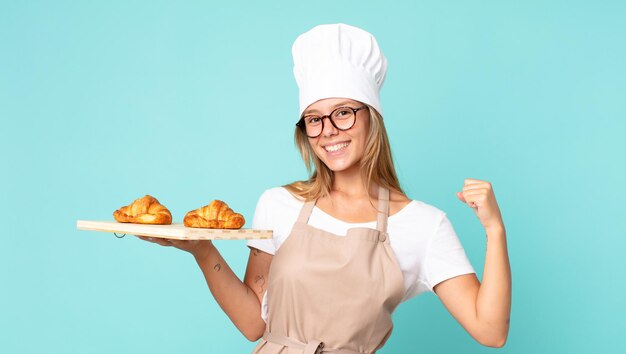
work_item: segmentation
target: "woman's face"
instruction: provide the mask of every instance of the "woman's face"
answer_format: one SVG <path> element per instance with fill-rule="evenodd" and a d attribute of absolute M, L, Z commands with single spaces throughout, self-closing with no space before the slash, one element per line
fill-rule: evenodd
<path fill-rule="evenodd" d="M 323 123 L 323 129 L 320 135 L 314 138 L 307 138 L 314 152 L 324 163 L 329 169 L 335 172 L 345 171 L 351 168 L 359 168 L 359 163 L 364 154 L 369 130 L 369 110 L 367 107 L 356 112 L 355 124 L 350 129 L 343 131 L 335 128 L 328 118 L 324 118 Z M 332 111 L 339 107 L 348 107 L 356 109 L 365 106 L 361 102 L 344 98 L 329 98 L 320 100 L 312 104 L 304 111 L 303 116 L 323 116 L 330 115 Z"/>

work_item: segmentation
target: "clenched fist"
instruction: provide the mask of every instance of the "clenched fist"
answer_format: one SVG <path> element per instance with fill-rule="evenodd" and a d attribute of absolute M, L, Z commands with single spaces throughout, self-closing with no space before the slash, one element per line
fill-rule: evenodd
<path fill-rule="evenodd" d="M 491 183 L 485 181 L 474 179 L 465 179 L 462 191 L 456 193 L 459 200 L 465 203 L 473 209 L 478 217 L 481 223 L 485 229 L 498 228 L 504 228 L 504 224 L 502 218 Z"/>

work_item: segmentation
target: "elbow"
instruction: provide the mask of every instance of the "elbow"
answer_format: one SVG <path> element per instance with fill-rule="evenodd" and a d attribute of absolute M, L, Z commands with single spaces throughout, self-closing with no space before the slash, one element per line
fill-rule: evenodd
<path fill-rule="evenodd" d="M 475 340 L 482 345 L 493 348 L 502 348 L 506 344 L 510 326 L 510 322 L 508 319 L 505 321 L 491 322 L 484 322 L 474 328 L 470 333 Z"/>
<path fill-rule="evenodd" d="M 483 341 L 479 343 L 482 344 L 482 345 L 493 348 L 502 348 L 506 343 L 506 337 L 504 338 L 496 339 L 487 341 Z"/>
<path fill-rule="evenodd" d="M 245 338 L 251 342 L 255 342 L 259 340 L 261 337 L 261 335 L 248 333 L 244 333 Z"/>
<path fill-rule="evenodd" d="M 484 336 L 476 339 L 480 344 L 488 347 L 495 348 L 502 348 L 506 344 L 508 333 L 508 331 L 504 333 L 499 335 L 497 335 L 493 334 L 488 336 Z"/>
<path fill-rule="evenodd" d="M 254 328 L 250 328 L 246 330 L 241 331 L 245 338 L 251 342 L 255 342 L 259 340 L 263 335 L 265 331 L 265 323 L 264 321 L 262 326 L 257 326 Z"/>

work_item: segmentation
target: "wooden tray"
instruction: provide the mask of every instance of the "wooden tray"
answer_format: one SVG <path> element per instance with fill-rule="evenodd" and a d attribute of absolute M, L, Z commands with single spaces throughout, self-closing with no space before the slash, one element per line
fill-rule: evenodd
<path fill-rule="evenodd" d="M 121 223 L 114 221 L 99 221 L 77 220 L 77 229 L 82 230 L 86 230 L 107 232 L 119 234 L 140 235 L 144 236 L 184 240 L 210 240 L 253 239 L 268 239 L 273 237 L 273 232 L 269 230 L 243 229 L 220 229 L 192 228 L 186 227 L 181 223 L 174 223 L 170 225 L 155 225 L 143 224 Z"/>

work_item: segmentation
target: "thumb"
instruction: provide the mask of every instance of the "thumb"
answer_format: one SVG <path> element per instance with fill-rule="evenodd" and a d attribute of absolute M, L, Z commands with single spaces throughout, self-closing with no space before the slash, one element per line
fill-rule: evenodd
<path fill-rule="evenodd" d="M 456 192 L 457 197 L 461 202 L 466 203 L 466 201 L 461 192 Z"/>

